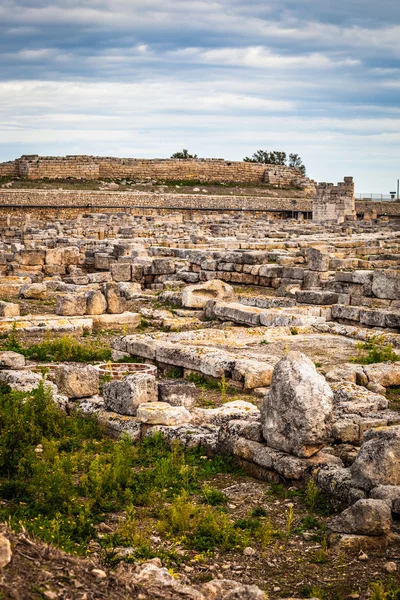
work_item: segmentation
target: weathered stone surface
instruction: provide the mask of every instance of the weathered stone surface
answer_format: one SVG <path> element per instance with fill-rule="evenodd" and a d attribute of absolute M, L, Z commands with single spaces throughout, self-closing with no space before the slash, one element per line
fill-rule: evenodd
<path fill-rule="evenodd" d="M 330 255 L 327 252 L 317 248 L 307 248 L 305 252 L 308 268 L 312 271 L 319 271 L 321 272 L 329 270 Z"/>
<path fill-rule="evenodd" d="M 376 383 L 386 388 L 390 386 L 400 385 L 400 362 L 396 363 L 382 363 L 367 365 L 363 367 L 365 373 L 370 383 Z"/>
<path fill-rule="evenodd" d="M 202 585 L 201 590 L 205 600 L 265 600 L 265 593 L 259 589 L 256 585 L 246 585 L 235 581 L 219 579 L 221 580 L 213 580 Z"/>
<path fill-rule="evenodd" d="M 244 389 L 252 389 L 260 387 L 269 386 L 271 382 L 274 366 L 266 362 L 246 359 L 242 359 L 235 362 L 235 368 L 233 374 L 233 379 L 239 380 L 244 379 Z"/>
<path fill-rule="evenodd" d="M 25 365 L 25 357 L 21 354 L 15 352 L 9 351 L 0 351 L 0 369 L 6 368 L 7 369 L 22 369 Z"/>
<path fill-rule="evenodd" d="M 100 315 L 106 312 L 107 308 L 107 302 L 105 297 L 100 290 L 92 290 L 87 293 L 86 302 L 87 300 L 86 314 L 91 315 Z"/>
<path fill-rule="evenodd" d="M 392 520 L 390 507 L 384 500 L 370 499 L 361 499 L 342 513 L 331 519 L 329 526 L 333 531 L 341 533 L 356 534 L 374 536 L 386 535 L 390 532 Z"/>
<path fill-rule="evenodd" d="M 148 402 L 139 406 L 137 410 L 137 419 L 142 423 L 154 425 L 162 425 L 173 426 L 188 423 L 193 419 L 189 411 L 184 406 L 172 406 L 165 402 Z"/>
<path fill-rule="evenodd" d="M 352 476 L 349 469 L 342 466 L 337 466 L 327 465 L 317 471 L 315 475 L 315 480 L 320 491 L 328 498 L 331 505 L 335 510 L 342 510 L 353 504 L 359 500 L 366 498 L 366 493 L 364 490 L 354 487 L 352 483 Z"/>
<path fill-rule="evenodd" d="M 333 415 L 332 410 L 333 393 L 326 381 L 316 370 L 314 363 L 300 352 L 291 352 L 275 366 L 269 393 L 264 398 L 262 409 L 262 418 L 263 434 L 268 446 L 302 457 L 309 457 L 316 453 L 329 438 Z"/>
<path fill-rule="evenodd" d="M 20 308 L 18 304 L 10 302 L 0 301 L 0 317 L 8 318 L 12 317 L 16 317 L 20 316 Z"/>
<path fill-rule="evenodd" d="M 388 401 L 383 395 L 374 393 L 363 387 L 350 382 L 345 382 L 341 383 L 332 383 L 334 403 L 336 409 L 343 413 L 358 414 L 363 414 L 374 413 L 388 408 Z"/>
<path fill-rule="evenodd" d="M 195 404 L 197 393 L 197 388 L 194 384 L 185 380 L 166 379 L 158 381 L 158 397 L 159 401 L 168 403 L 173 406 L 183 406 L 188 409 L 192 408 Z"/>
<path fill-rule="evenodd" d="M 99 390 L 99 372 L 95 367 L 88 365 L 84 366 L 70 365 L 59 365 L 55 371 L 55 381 L 61 393 L 72 399 L 89 397 L 98 394 Z"/>
<path fill-rule="evenodd" d="M 106 410 L 112 411 L 122 415 L 136 416 L 139 404 L 150 402 L 153 403 L 157 400 L 158 394 L 156 380 L 153 375 L 142 373 L 125 376 L 123 379 L 109 382 L 103 385 L 103 390 L 104 402 Z"/>
<path fill-rule="evenodd" d="M 10 541 L 3 535 L 0 534 L 0 569 L 4 568 L 6 566 L 11 562 L 12 558 L 12 553 Z"/>
<path fill-rule="evenodd" d="M 187 287 L 183 290 L 182 299 L 182 306 L 189 308 L 204 308 L 206 304 L 210 299 L 217 300 L 231 301 L 235 298 L 233 287 L 222 281 L 218 280 L 211 280 L 204 283 Z"/>
<path fill-rule="evenodd" d="M 35 284 L 30 284 L 22 286 L 19 295 L 24 298 L 29 299 L 34 299 L 39 300 L 46 299 L 47 295 L 47 288 L 45 284 L 39 283 L 33 283 Z"/>
<path fill-rule="evenodd" d="M 121 313 L 125 311 L 126 303 L 125 298 L 121 297 L 118 285 L 116 282 L 110 282 L 105 284 L 104 288 L 104 292 L 107 302 L 107 309 L 109 313 L 113 314 L 117 314 Z"/>
<path fill-rule="evenodd" d="M 56 310 L 56 314 L 62 316 L 82 316 L 86 314 L 87 303 L 85 294 L 65 294 L 62 296 L 58 296 L 57 299 Z"/>
<path fill-rule="evenodd" d="M 372 285 L 372 291 L 375 296 L 379 298 L 387 298 L 393 300 L 398 300 L 400 297 L 400 271 L 395 269 L 386 269 L 384 270 L 375 270 L 373 274 Z"/>
<path fill-rule="evenodd" d="M 93 315 L 93 329 L 112 329 L 110 330 L 116 329 L 118 330 L 125 326 L 129 330 L 136 329 L 139 325 L 141 320 L 141 316 L 139 313 L 135 313 L 127 311 L 119 314 L 103 314 Z"/>
<path fill-rule="evenodd" d="M 256 406 L 248 402 L 238 400 L 236 401 L 228 402 L 215 409 L 194 408 L 192 411 L 193 422 L 200 425 L 204 423 L 211 423 L 216 425 L 220 425 L 233 419 L 255 420 L 260 418 L 260 412 Z"/>
<path fill-rule="evenodd" d="M 354 486 L 362 489 L 369 490 L 380 485 L 400 485 L 400 426 L 392 426 L 374 430 L 370 430 L 365 433 L 364 440 L 356 459 L 351 467 L 352 479 Z"/>

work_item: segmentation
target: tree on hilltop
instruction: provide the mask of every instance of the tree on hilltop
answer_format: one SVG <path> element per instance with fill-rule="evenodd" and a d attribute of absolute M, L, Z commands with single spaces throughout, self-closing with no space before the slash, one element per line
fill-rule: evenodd
<path fill-rule="evenodd" d="M 302 161 L 301 157 L 297 154 L 292 153 L 287 157 L 286 153 L 281 151 L 274 151 L 270 152 L 263 150 L 258 150 L 250 157 L 245 157 L 243 162 L 248 162 L 266 164 L 278 165 L 287 166 L 291 168 L 298 168 L 304 176 L 306 174 L 306 170 L 305 166 Z"/>
<path fill-rule="evenodd" d="M 179 151 L 171 155 L 171 158 L 174 159 L 182 159 L 184 160 L 195 159 L 197 158 L 197 154 L 191 155 L 186 148 L 181 151 Z"/>

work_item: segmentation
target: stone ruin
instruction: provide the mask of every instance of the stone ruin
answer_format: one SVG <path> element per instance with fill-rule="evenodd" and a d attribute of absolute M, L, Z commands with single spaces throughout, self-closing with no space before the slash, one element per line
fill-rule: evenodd
<path fill-rule="evenodd" d="M 67 412 L 76 405 L 89 414 L 95 413 L 113 438 L 127 433 L 135 442 L 159 431 L 169 443 L 178 440 L 186 447 L 203 446 L 207 454 L 232 457 L 254 477 L 305 487 L 311 480 L 330 501 L 337 513 L 330 521 L 330 532 L 347 547 L 359 548 L 372 543 L 387 545 L 397 542 L 396 521 L 400 515 L 400 414 L 389 402 L 390 391 L 400 384 L 400 361 L 392 360 L 374 364 L 354 363 L 358 343 L 375 342 L 392 347 L 392 359 L 400 356 L 400 229 L 396 220 L 354 220 L 354 193 L 351 177 L 337 187 L 321 183 L 318 189 L 313 221 L 274 220 L 263 214 L 200 213 L 189 219 L 176 210 L 167 215 L 83 212 L 77 217 L 10 216 L 0 224 L 0 333 L 16 330 L 26 336 L 73 334 L 79 336 L 97 331 L 109 331 L 114 361 L 127 360 L 127 365 L 56 365 L 49 374 L 48 384 L 56 401 Z M 0 357 L 0 381 L 18 390 L 34 389 L 42 378 L 35 364 L 12 352 L 1 352 Z M 195 385 L 186 379 L 192 374 L 227 384 L 250 395 L 254 401 L 235 400 L 210 409 L 198 405 Z M 106 368 L 112 379 L 100 386 Z"/>

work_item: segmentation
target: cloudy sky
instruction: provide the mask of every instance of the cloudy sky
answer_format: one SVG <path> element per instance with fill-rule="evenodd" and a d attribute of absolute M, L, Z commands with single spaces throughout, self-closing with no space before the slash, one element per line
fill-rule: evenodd
<path fill-rule="evenodd" d="M 400 1 L 390 0 L 177 0 L 0 0 L 0 161 L 31 153 L 50 155 L 79 154 L 148 157 L 165 157 L 184 147 L 201 156 L 239 160 L 260 148 L 299 153 L 303 158 L 309 176 L 320 181 L 338 181 L 346 175 L 354 175 L 358 192 L 390 192 L 400 174 Z"/>

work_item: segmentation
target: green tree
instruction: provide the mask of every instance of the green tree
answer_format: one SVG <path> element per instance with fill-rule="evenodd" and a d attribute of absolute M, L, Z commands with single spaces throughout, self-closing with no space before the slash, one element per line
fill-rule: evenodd
<path fill-rule="evenodd" d="M 197 155 L 195 154 L 193 155 L 189 153 L 187 149 L 183 149 L 182 151 L 179 151 L 171 155 L 171 158 L 174 159 L 184 159 L 182 160 L 196 159 L 197 157 Z"/>
<path fill-rule="evenodd" d="M 246 157 L 243 159 L 245 163 L 246 162 L 287 166 L 291 168 L 298 168 L 304 176 L 306 173 L 306 169 L 303 163 L 301 157 L 297 154 L 291 153 L 288 158 L 286 153 L 282 151 L 273 151 L 269 152 L 261 149 L 254 153 L 251 157 Z"/>

